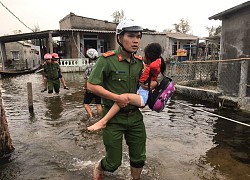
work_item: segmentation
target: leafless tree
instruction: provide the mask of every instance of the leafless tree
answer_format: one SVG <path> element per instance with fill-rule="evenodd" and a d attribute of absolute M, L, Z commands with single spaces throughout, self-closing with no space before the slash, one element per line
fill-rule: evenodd
<path fill-rule="evenodd" d="M 163 32 L 166 33 L 171 33 L 176 31 L 173 29 L 167 28 L 169 29 L 164 29 Z"/>
<path fill-rule="evenodd" d="M 210 27 L 206 26 L 206 30 L 208 31 L 209 35 L 209 37 L 219 35 L 221 34 L 221 30 L 222 26 L 220 24 L 218 27 L 212 26 Z"/>
<path fill-rule="evenodd" d="M 111 16 L 113 17 L 113 21 L 114 23 L 118 23 L 122 21 L 121 20 L 125 19 L 124 12 L 123 10 L 119 11 L 115 11 Z"/>
<path fill-rule="evenodd" d="M 191 30 L 191 27 L 189 21 L 182 18 L 179 23 L 173 24 L 174 25 L 174 29 L 177 33 L 178 32 L 186 34 Z"/>
<path fill-rule="evenodd" d="M 39 40 L 40 39 L 32 39 L 31 42 L 34 46 L 35 45 L 39 46 L 40 45 Z M 40 29 L 39 25 L 35 25 L 33 29 L 32 28 L 33 32 L 40 32 Z"/>
<path fill-rule="evenodd" d="M 15 30 L 12 32 L 16 35 L 17 34 L 21 34 L 23 32 L 20 30 Z"/>

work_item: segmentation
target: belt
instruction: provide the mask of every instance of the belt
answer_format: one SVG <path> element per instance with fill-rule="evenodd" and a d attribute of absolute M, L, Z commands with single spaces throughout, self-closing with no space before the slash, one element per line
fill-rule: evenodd
<path fill-rule="evenodd" d="M 119 112 L 119 113 L 124 114 L 130 114 L 136 111 L 138 109 L 125 109 L 121 108 Z"/>
<path fill-rule="evenodd" d="M 123 114 L 127 114 L 128 115 L 138 110 L 138 108 L 129 109 L 123 108 L 122 107 L 118 113 Z M 110 109 L 111 107 L 112 106 L 108 106 L 104 105 L 105 108 Z"/>
<path fill-rule="evenodd" d="M 59 77 L 57 78 L 48 78 L 48 80 L 50 80 L 54 81 L 59 79 Z"/>

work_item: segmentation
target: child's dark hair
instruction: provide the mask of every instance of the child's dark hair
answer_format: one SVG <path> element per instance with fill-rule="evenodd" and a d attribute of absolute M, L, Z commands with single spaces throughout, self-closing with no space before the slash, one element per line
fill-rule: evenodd
<path fill-rule="evenodd" d="M 151 43 L 147 45 L 144 50 L 146 59 L 150 60 L 152 62 L 159 58 L 161 58 L 161 67 L 160 67 L 162 75 L 164 73 L 166 69 L 166 65 L 164 60 L 161 55 L 162 53 L 162 48 L 160 44 L 158 43 Z"/>

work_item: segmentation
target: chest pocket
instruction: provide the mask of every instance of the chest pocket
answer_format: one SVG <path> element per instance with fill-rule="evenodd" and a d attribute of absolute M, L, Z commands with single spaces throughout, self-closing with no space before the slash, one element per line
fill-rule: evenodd
<path fill-rule="evenodd" d="M 121 93 L 128 92 L 128 76 L 124 73 L 114 73 L 112 76 L 112 82 L 115 87 L 115 88 L 117 91 L 117 93 Z"/>

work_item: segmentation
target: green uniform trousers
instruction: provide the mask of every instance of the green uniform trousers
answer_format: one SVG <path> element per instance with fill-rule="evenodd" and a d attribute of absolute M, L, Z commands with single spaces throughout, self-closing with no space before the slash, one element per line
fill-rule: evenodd
<path fill-rule="evenodd" d="M 58 79 L 56 80 L 48 80 L 48 93 L 53 93 L 53 88 L 55 92 L 58 93 L 59 93 L 60 85 L 60 80 Z"/>
<path fill-rule="evenodd" d="M 113 172 L 121 165 L 123 147 L 122 149 L 123 134 L 125 139 L 128 146 L 129 151 L 130 163 L 131 166 L 137 168 L 143 168 L 146 158 L 146 132 L 144 123 L 142 115 L 138 108 L 133 111 L 125 113 L 126 112 L 120 112 L 110 120 L 107 124 L 106 128 L 103 129 L 103 140 L 106 150 L 106 156 L 102 159 L 101 164 L 102 168 L 106 171 Z M 105 107 L 103 109 L 103 113 L 106 114 L 109 109 Z"/>

